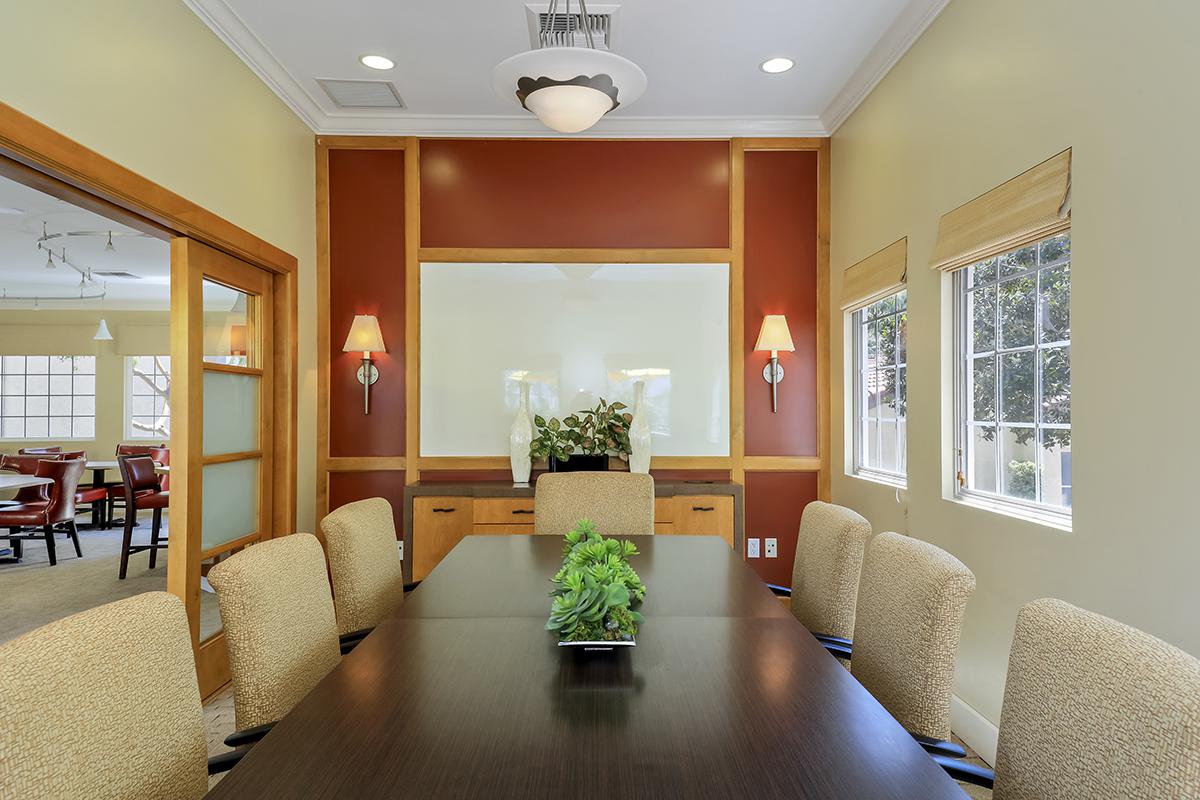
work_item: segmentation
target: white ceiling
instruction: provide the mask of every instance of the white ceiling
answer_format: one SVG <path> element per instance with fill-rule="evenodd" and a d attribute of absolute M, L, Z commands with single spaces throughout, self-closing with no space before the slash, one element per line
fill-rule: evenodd
<path fill-rule="evenodd" d="M 638 103 L 616 110 L 589 132 L 594 136 L 828 135 L 842 122 L 939 13 L 949 0 L 608 0 L 621 6 L 613 50 L 641 65 L 650 85 Z M 184 0 L 316 133 L 463 135 L 555 135 L 530 115 L 495 95 L 490 86 L 491 69 L 504 58 L 531 48 L 524 0 Z M 390 79 L 407 105 L 407 109 L 354 111 L 337 108 L 317 83 L 317 79 Z M 779 76 L 762 73 L 758 64 L 773 55 L 793 58 L 797 67 Z M 357 61 L 366 52 L 394 59 L 397 67 L 385 72 L 368 69 Z"/>

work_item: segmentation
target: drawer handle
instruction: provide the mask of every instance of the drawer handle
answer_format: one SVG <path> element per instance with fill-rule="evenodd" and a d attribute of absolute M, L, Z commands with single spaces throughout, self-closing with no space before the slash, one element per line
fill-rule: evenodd
<path fill-rule="evenodd" d="M 527 515 L 532 514 L 535 512 L 529 509 L 514 509 L 511 513 L 515 515 Z"/>
<path fill-rule="evenodd" d="M 710 506 L 693 506 L 692 509 L 693 511 L 704 512 L 710 512 L 715 510 L 715 508 Z"/>
<path fill-rule="evenodd" d="M 433 513 L 452 513 L 457 510 L 452 507 L 436 507 L 432 509 Z"/>

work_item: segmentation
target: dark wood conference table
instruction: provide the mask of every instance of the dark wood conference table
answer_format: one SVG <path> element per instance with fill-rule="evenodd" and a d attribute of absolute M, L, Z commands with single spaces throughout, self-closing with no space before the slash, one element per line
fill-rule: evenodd
<path fill-rule="evenodd" d="M 636 648 L 586 654 L 556 646 L 556 638 L 542 628 L 549 608 L 548 581 L 562 557 L 559 537 L 472 536 L 465 538 L 406 600 L 397 616 L 382 623 L 221 780 L 208 796 L 216 798 L 636 798 L 963 798 L 963 792 L 837 661 L 822 648 L 724 542 L 713 537 L 633 537 L 643 553 L 631 559 L 648 589 Z"/>

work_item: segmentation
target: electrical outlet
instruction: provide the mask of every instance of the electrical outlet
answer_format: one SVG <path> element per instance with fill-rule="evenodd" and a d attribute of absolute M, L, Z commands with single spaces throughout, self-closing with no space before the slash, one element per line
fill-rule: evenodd
<path fill-rule="evenodd" d="M 400 560 L 403 561 L 404 559 L 404 544 L 403 540 L 398 540 L 397 544 Z"/>
<path fill-rule="evenodd" d="M 760 558 L 760 539 L 756 538 L 751 538 L 747 540 L 747 558 Z"/>
<path fill-rule="evenodd" d="M 777 547 L 777 538 L 767 538 L 764 540 L 765 544 L 765 557 L 770 558 L 776 558 L 778 554 Z"/>

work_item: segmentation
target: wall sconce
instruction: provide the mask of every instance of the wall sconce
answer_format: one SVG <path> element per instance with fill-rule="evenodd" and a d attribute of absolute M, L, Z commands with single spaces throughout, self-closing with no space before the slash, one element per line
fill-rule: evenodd
<path fill-rule="evenodd" d="M 770 350 L 771 354 L 770 362 L 763 369 L 763 378 L 771 384 L 772 396 L 772 412 L 777 413 L 777 386 L 784 378 L 784 369 L 778 362 L 778 351 L 782 350 L 791 352 L 795 350 L 786 321 L 785 315 L 765 315 L 755 347 L 756 351 Z"/>
<path fill-rule="evenodd" d="M 362 364 L 357 371 L 357 380 L 364 385 L 364 414 L 369 414 L 369 387 L 378 380 L 379 374 L 371 359 L 371 352 L 387 352 L 376 317 L 372 315 L 355 315 L 342 352 L 362 351 Z"/>

